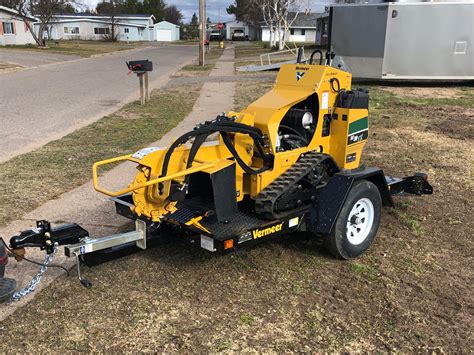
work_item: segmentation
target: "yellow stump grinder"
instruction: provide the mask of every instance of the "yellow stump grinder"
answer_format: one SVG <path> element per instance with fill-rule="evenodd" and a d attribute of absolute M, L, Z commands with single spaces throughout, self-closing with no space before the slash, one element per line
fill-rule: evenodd
<path fill-rule="evenodd" d="M 28 246 L 42 247 L 51 255 L 59 245 L 64 245 L 66 255 L 76 257 L 78 263 L 85 254 L 114 250 L 118 247 L 133 245 L 143 249 L 155 238 L 166 236 L 183 237 L 192 244 L 211 252 L 228 253 L 251 244 L 303 231 L 322 237 L 327 250 L 337 258 L 348 259 L 358 257 L 370 247 L 378 231 L 382 206 L 393 206 L 392 196 L 398 194 L 432 194 L 426 173 L 402 178 L 389 177 L 379 168 L 361 165 L 361 157 L 369 135 L 369 91 L 351 88 L 351 74 L 321 63 L 312 65 L 312 58 L 309 63 L 283 64 L 272 89 L 241 112 L 229 112 L 202 123 L 178 138 L 167 148 L 146 148 L 132 154 L 99 162 L 93 165 L 94 188 L 98 191 L 112 197 L 118 214 L 136 221 L 136 231 L 99 238 L 91 238 L 86 230 L 74 223 L 53 228 L 45 221 L 37 221 L 37 228 L 23 232 L 10 240 L 11 249 L 19 249 Z M 135 162 L 138 171 L 133 182 L 121 191 L 109 191 L 100 184 L 98 173 L 100 166 L 121 161 Z M 87 280 L 81 280 L 87 286 L 91 285 Z"/>

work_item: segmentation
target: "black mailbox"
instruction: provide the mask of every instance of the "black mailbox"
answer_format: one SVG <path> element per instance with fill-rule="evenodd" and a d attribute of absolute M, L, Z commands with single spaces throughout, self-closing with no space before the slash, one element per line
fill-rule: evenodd
<path fill-rule="evenodd" d="M 151 61 L 147 60 L 139 60 L 135 61 L 132 61 L 126 62 L 128 69 L 133 72 L 149 72 L 153 71 L 153 64 Z"/>

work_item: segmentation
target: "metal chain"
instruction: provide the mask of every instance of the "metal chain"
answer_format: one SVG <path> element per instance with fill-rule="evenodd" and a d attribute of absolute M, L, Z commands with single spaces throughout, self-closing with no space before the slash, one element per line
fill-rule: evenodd
<path fill-rule="evenodd" d="M 14 293 L 12 297 L 12 301 L 19 301 L 26 296 L 34 291 L 41 280 L 42 276 L 46 271 L 56 255 L 58 248 L 56 244 L 54 247 L 53 253 L 46 255 L 43 264 L 38 272 L 26 286 L 22 289 Z"/>

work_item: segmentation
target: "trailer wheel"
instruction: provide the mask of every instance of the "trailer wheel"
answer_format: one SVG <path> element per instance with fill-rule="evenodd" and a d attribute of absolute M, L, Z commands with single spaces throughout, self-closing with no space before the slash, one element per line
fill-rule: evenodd
<path fill-rule="evenodd" d="M 382 204 L 380 193 L 375 184 L 366 180 L 362 180 L 355 183 L 350 191 L 332 231 L 325 239 L 325 245 L 329 252 L 337 258 L 346 259 L 356 258 L 365 252 L 373 242 L 379 228 Z"/>

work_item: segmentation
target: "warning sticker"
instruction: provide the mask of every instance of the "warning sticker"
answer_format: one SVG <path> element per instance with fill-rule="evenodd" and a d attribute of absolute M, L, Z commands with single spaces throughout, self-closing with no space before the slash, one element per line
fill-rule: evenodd
<path fill-rule="evenodd" d="M 324 110 L 328 109 L 329 107 L 329 92 L 323 92 L 322 95 L 322 101 L 321 105 L 322 105 L 321 109 Z"/>

